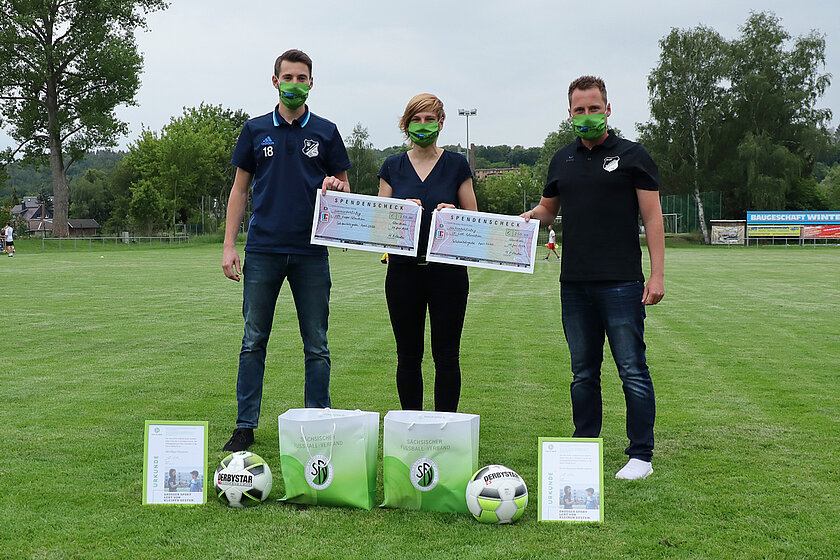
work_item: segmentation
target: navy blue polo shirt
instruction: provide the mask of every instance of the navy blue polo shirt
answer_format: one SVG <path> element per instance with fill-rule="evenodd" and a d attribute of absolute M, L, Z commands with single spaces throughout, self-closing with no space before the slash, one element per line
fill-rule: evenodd
<path fill-rule="evenodd" d="M 638 222 L 639 209 L 636 189 L 658 191 L 658 168 L 642 144 L 617 137 L 611 129 L 606 140 L 590 150 L 579 139 L 559 149 L 552 158 L 543 195 L 547 198 L 559 197 L 562 220 L 562 242 L 561 281 L 644 281 L 641 264 Z"/>
<path fill-rule="evenodd" d="M 250 220 L 245 252 L 327 255 L 327 248 L 309 244 L 316 193 L 326 176 L 335 175 L 351 167 L 345 147 L 335 124 L 310 112 L 307 106 L 305 113 L 290 124 L 281 117 L 276 108 L 273 112 L 248 120 L 241 131 L 232 159 L 232 164 L 254 175 L 252 196 L 253 212 Z"/>
<path fill-rule="evenodd" d="M 418 251 L 418 256 L 426 255 L 432 213 L 440 203 L 448 203 L 460 207 L 457 195 L 458 190 L 465 180 L 473 176 L 466 157 L 445 149 L 425 181 L 421 181 L 409 159 L 407 152 L 392 155 L 385 160 L 377 176 L 385 181 L 392 187 L 392 197 L 403 199 L 413 198 L 421 200 L 423 208 Z M 415 258 L 398 255 L 392 255 L 391 262 L 415 262 Z"/>

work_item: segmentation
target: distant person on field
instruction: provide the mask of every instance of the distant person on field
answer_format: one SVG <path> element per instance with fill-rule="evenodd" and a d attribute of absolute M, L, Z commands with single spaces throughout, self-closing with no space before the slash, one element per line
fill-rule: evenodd
<path fill-rule="evenodd" d="M 551 224 L 548 227 L 549 236 L 547 245 L 548 249 L 546 256 L 544 260 L 548 260 L 552 251 L 556 255 L 559 260 L 560 256 L 557 252 L 556 249 L 555 239 L 556 241 L 556 234 Z"/>
<path fill-rule="evenodd" d="M 350 168 L 348 155 L 336 125 L 311 112 L 305 101 L 313 84 L 311 58 L 300 50 L 289 50 L 276 59 L 271 81 L 281 100 L 272 112 L 249 120 L 242 128 L 231 162 L 237 169 L 228 204 L 222 268 L 227 277 L 238 282 L 244 275 L 243 300 L 244 334 L 241 347 L 236 391 L 238 406 L 236 428 L 223 450 L 231 452 L 245 450 L 253 443 L 260 413 L 267 342 L 271 332 L 277 298 L 284 281 L 288 280 L 295 304 L 304 354 L 304 402 L 306 407 L 330 407 L 329 384 L 331 365 L 327 334 L 331 282 L 327 249 L 309 243 L 317 189 L 350 192 L 346 171 Z M 250 219 L 243 268 L 235 244 L 250 189 L 252 190 L 253 212 Z"/>
<path fill-rule="evenodd" d="M 521 215 L 527 219 L 536 218 L 545 223 L 552 222 L 562 208 L 561 308 L 563 328 L 570 352 L 572 373 L 571 396 L 576 437 L 599 437 L 602 424 L 601 368 L 605 335 L 608 340 L 622 382 L 626 405 L 626 432 L 630 442 L 625 451 L 630 460 L 615 476 L 621 479 L 642 479 L 652 473 L 651 461 L 654 445 L 655 398 L 653 386 L 646 361 L 644 335 L 645 306 L 657 304 L 664 296 L 664 232 L 658 189 L 658 168 L 642 145 L 618 137 L 606 124 L 611 112 L 603 79 L 584 75 L 569 85 L 569 115 L 578 139 L 557 151 L 550 163 L 542 199 L 536 208 Z M 638 224 L 639 213 L 644 224 L 652 274 L 646 284 L 642 271 Z"/>
<path fill-rule="evenodd" d="M 13 257 L 15 252 L 14 245 L 14 241 L 13 237 L 14 229 L 10 221 L 6 226 L 3 234 L 5 238 L 5 248 L 7 253 L 9 257 Z"/>
<path fill-rule="evenodd" d="M 433 210 L 445 208 L 478 210 L 469 162 L 461 155 L 437 146 L 437 139 L 445 118 L 443 103 L 433 94 L 418 94 L 410 100 L 398 125 L 411 144 L 411 150 L 387 157 L 378 174 L 380 181 L 379 196 L 408 199 L 423 207 L 417 257 L 389 254 L 385 285 L 385 293 L 397 351 L 396 383 L 402 409 L 423 410 L 423 383 L 421 365 L 423 360 L 426 317 L 428 309 L 431 334 L 431 348 L 435 366 L 434 405 L 436 411 L 455 412 L 460 398 L 461 374 L 459 359 L 460 345 L 469 289 L 469 281 L 466 266 L 428 262 L 425 257 Z"/>

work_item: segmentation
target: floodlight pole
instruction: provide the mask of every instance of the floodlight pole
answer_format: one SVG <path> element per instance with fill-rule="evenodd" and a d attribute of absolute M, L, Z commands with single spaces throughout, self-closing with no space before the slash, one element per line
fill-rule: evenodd
<path fill-rule="evenodd" d="M 467 157 L 468 163 L 470 160 L 470 152 L 469 129 L 469 117 L 477 115 L 477 111 L 474 107 L 473 109 L 459 109 L 458 112 L 459 116 L 464 116 L 466 119 L 466 143 Z"/>

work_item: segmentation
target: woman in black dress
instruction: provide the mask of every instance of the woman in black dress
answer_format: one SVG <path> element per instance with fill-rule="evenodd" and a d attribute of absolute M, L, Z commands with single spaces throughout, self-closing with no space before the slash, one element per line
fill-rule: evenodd
<path fill-rule="evenodd" d="M 445 115 L 442 102 L 432 94 L 419 94 L 410 100 L 398 126 L 411 142 L 411 150 L 388 157 L 379 171 L 380 185 L 379 196 L 412 200 L 423 207 L 418 257 L 390 255 L 385 286 L 387 304 L 397 347 L 397 386 L 402 409 L 423 410 L 423 383 L 421 370 L 427 307 L 431 326 L 431 344 L 436 373 L 434 391 L 435 410 L 453 412 L 457 410 L 460 395 L 461 377 L 459 361 L 460 340 L 463 327 L 469 286 L 466 267 L 425 261 L 425 255 L 432 215 L 434 209 L 451 208 L 477 210 L 471 170 L 465 156 L 437 147 L 437 137 L 444 123 Z"/>

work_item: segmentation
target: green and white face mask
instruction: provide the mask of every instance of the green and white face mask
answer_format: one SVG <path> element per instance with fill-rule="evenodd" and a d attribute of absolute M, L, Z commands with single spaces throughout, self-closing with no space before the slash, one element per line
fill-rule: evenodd
<path fill-rule="evenodd" d="M 601 137 L 606 131 L 606 113 L 596 113 L 598 114 L 573 115 L 572 120 L 573 128 L 576 135 L 585 140 L 594 140 Z"/>
<path fill-rule="evenodd" d="M 295 110 L 304 104 L 308 96 L 309 88 L 309 84 L 303 83 L 278 82 L 278 88 L 281 101 L 288 109 Z"/>
<path fill-rule="evenodd" d="M 432 144 L 438 137 L 440 129 L 440 122 L 421 123 L 411 122 L 408 126 L 407 130 L 409 137 L 414 144 L 424 148 Z"/>

